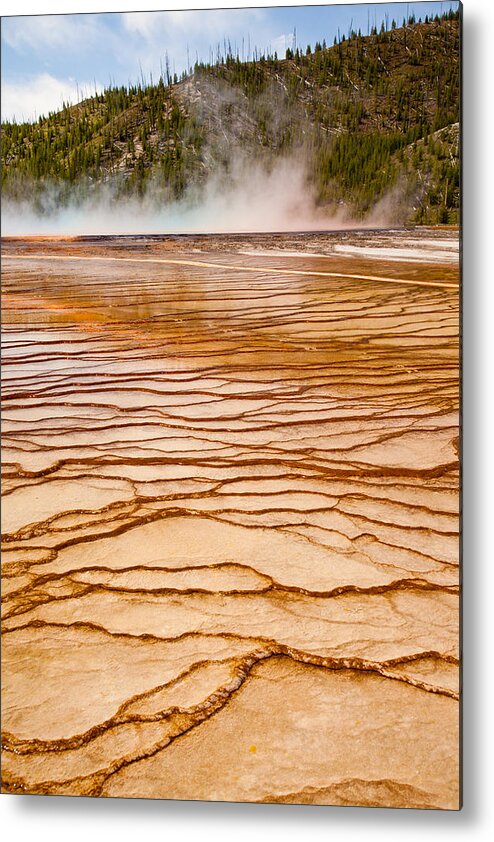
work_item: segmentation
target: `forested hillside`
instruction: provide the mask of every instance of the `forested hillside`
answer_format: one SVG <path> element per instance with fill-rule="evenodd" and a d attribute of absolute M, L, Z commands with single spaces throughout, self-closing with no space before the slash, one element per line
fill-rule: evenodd
<path fill-rule="evenodd" d="M 456 223 L 459 211 L 459 15 L 450 13 L 440 19 L 404 22 L 365 36 L 356 31 L 328 46 L 324 41 L 280 57 L 255 54 L 253 60 L 243 63 L 226 42 L 215 63 L 198 63 L 179 79 L 166 69 L 157 83 L 142 82 L 127 88 L 112 88 L 32 123 L 5 123 L 2 127 L 2 195 L 16 199 L 32 197 L 46 210 L 48 193 L 58 201 L 90 194 L 103 184 L 111 184 L 117 197 L 151 192 L 160 202 L 179 198 L 192 186 L 200 189 L 214 172 L 228 171 L 237 154 L 270 164 L 281 156 L 295 155 L 305 166 L 320 205 L 342 206 L 360 218 L 393 189 L 400 191 L 407 220 L 424 223 Z"/>

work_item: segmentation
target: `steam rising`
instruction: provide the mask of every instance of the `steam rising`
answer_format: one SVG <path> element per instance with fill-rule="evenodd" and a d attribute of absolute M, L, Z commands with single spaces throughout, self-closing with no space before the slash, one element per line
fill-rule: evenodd
<path fill-rule="evenodd" d="M 197 124 L 207 128 L 201 149 L 202 178 L 191 168 L 189 185 L 180 201 L 172 199 L 170 185 L 164 184 L 157 172 L 147 177 L 144 195 L 122 197 L 123 171 L 105 182 L 84 181 L 74 184 L 55 182 L 35 185 L 33 199 L 5 198 L 2 203 L 2 234 L 7 236 L 140 234 L 286 232 L 396 226 L 409 216 L 410 196 L 406 184 L 399 184 L 389 190 L 368 213 L 365 220 L 352 218 L 351 210 L 341 202 L 323 208 L 319 203 L 316 189 L 309 175 L 314 169 L 314 138 L 302 103 L 290 102 L 285 88 L 271 83 L 252 101 L 243 93 L 221 79 L 193 75 L 175 87 L 175 96 L 183 101 Z M 276 149 L 280 149 L 287 129 L 293 138 L 290 153 L 275 157 L 271 149 L 259 145 L 255 139 L 260 116 L 268 127 Z M 193 145 L 194 139 L 185 135 L 183 141 Z M 341 196 L 341 186 L 335 192 Z"/>
<path fill-rule="evenodd" d="M 317 206 L 315 194 L 308 181 L 304 165 L 294 157 L 279 159 L 273 165 L 249 163 L 236 155 L 236 162 L 231 165 L 228 174 L 212 175 L 202 188 L 190 188 L 181 201 L 167 202 L 151 180 L 143 198 L 117 199 L 111 186 L 95 187 L 89 197 L 82 199 L 75 197 L 61 205 L 57 187 L 46 187 L 36 210 L 33 202 L 4 200 L 2 210 L 2 233 L 7 236 L 52 235 L 83 235 L 197 233 L 265 232 L 327 230 L 354 227 L 356 223 L 344 209 L 334 212 Z M 374 214 L 367 224 L 386 224 L 385 213 L 379 213 L 380 219 Z"/>

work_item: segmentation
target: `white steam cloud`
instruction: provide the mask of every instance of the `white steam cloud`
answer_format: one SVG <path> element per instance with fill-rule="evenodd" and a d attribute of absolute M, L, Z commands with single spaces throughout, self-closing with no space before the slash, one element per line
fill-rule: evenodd
<path fill-rule="evenodd" d="M 50 206 L 47 213 L 36 212 L 32 203 L 4 200 L 2 208 L 2 234 L 8 236 L 49 235 L 83 235 L 197 233 L 260 232 L 325 230 L 354 226 L 345 210 L 335 214 L 317 207 L 314 193 L 308 183 L 304 167 L 293 158 L 279 160 L 270 168 L 239 161 L 231 167 L 228 175 L 212 175 L 201 191 L 192 188 L 181 201 L 167 202 L 160 200 L 152 182 L 143 198 L 116 199 L 110 186 L 104 187 L 82 202 L 75 199 L 67 205 L 59 206 L 55 192 L 51 198 L 47 187 L 44 204 Z"/>

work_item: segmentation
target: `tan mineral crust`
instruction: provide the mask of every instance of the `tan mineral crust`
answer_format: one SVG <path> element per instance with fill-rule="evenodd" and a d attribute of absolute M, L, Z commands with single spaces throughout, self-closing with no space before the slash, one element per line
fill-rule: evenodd
<path fill-rule="evenodd" d="M 458 678 L 458 412 L 459 346 L 458 231 L 417 229 L 413 232 L 349 232 L 301 235 L 5 239 L 2 260 L 3 330 L 3 590 L 2 789 L 6 792 L 454 809 L 460 806 Z"/>

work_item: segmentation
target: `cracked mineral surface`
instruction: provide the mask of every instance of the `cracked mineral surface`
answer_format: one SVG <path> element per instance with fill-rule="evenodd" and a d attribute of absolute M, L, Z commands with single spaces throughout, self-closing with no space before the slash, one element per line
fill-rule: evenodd
<path fill-rule="evenodd" d="M 419 232 L 349 232 L 301 235 L 5 239 L 2 262 L 3 326 L 3 790 L 11 792 L 457 809 L 459 805 L 458 620 L 458 451 L 459 305 L 457 232 L 431 229 Z"/>

